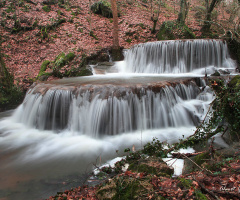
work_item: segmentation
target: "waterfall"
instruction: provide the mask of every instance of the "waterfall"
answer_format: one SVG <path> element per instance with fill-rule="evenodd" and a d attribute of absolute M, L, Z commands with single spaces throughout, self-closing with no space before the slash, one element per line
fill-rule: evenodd
<path fill-rule="evenodd" d="M 23 103 L 18 109 L 15 115 L 15 120 L 24 124 L 32 128 L 36 128 L 42 130 L 49 130 L 60 131 L 65 129 L 95 137 L 102 135 L 115 135 L 121 133 L 131 132 L 137 130 L 141 130 L 161 128 L 191 126 L 198 124 L 202 110 L 188 102 L 195 100 L 200 95 L 200 89 L 193 80 L 187 83 L 180 83 L 173 85 L 170 83 L 162 87 L 144 87 L 146 86 L 126 88 L 125 87 L 103 86 L 96 87 L 88 86 L 81 86 L 75 87 L 61 86 L 46 84 L 39 84 L 28 92 Z"/>
<path fill-rule="evenodd" d="M 155 138 L 162 142 L 172 144 L 193 134 L 196 127 L 204 118 L 214 97 L 212 90 L 206 85 L 204 76 L 194 73 L 182 74 L 155 74 L 157 73 L 166 73 L 189 72 L 206 66 L 234 68 L 234 64 L 229 56 L 225 42 L 218 40 L 196 40 L 182 41 L 166 41 L 142 44 L 133 47 L 125 52 L 125 61 L 120 63 L 126 66 L 125 71 L 132 73 L 116 73 L 84 77 L 66 78 L 58 80 L 37 83 L 29 89 L 22 104 L 9 115 L 0 119 L 0 185 L 4 186 L 0 194 L 9 194 L 9 199 L 26 199 L 31 196 L 29 192 L 37 197 L 33 199 L 45 198 L 49 196 L 45 191 L 56 190 L 56 186 L 66 182 L 66 187 L 78 187 L 77 179 L 82 180 L 77 174 L 85 174 L 92 169 L 93 164 L 98 164 L 99 159 L 103 163 L 117 156 L 122 156 L 124 149 L 134 146 L 138 149 Z M 141 74 L 146 72 L 154 74 Z M 74 185 L 68 185 L 71 181 Z M 48 196 L 42 197 L 43 193 Z"/>
<path fill-rule="evenodd" d="M 226 42 L 219 40 L 206 40 L 201 39 L 197 40 L 184 40 L 166 41 L 152 42 L 141 44 L 136 45 L 131 48 L 125 52 L 125 72 L 138 73 L 154 73 L 158 74 L 167 73 L 185 73 L 190 72 L 194 70 L 211 66 L 218 68 L 222 67 L 225 68 L 234 68 L 237 66 L 234 62 L 230 57 L 227 46 Z"/>

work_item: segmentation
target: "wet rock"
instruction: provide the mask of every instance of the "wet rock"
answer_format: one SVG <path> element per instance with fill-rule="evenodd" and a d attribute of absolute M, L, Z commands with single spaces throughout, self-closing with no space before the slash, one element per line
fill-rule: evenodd
<path fill-rule="evenodd" d="M 218 70 L 220 74 L 227 75 L 231 73 L 227 70 L 224 70 L 220 69 Z"/>
<path fill-rule="evenodd" d="M 212 75 L 211 73 L 211 76 L 220 76 L 220 75 L 219 71 L 215 71 Z"/>

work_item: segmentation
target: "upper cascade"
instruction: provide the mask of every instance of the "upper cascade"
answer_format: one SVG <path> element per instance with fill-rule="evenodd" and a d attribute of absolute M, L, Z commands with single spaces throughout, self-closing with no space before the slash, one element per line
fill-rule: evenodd
<path fill-rule="evenodd" d="M 229 54 L 228 49 L 226 42 L 221 40 L 203 39 L 196 40 L 175 40 L 152 42 L 140 44 L 134 46 L 130 49 L 125 52 L 125 57 L 124 61 L 126 66 L 124 70 L 125 72 L 136 73 L 153 73 L 157 74 L 168 73 L 184 73 L 191 72 L 197 69 L 209 67 L 224 68 L 235 68 L 236 66 L 235 62 L 231 59 Z"/>

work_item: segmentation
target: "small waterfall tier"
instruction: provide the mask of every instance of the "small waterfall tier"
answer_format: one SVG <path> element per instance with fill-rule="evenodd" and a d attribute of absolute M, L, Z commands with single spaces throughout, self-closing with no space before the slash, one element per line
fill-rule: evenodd
<path fill-rule="evenodd" d="M 174 41 L 166 41 L 152 42 L 140 44 L 134 46 L 130 49 L 125 52 L 125 67 L 124 71 L 134 73 L 154 73 L 158 74 L 167 73 L 184 73 L 191 72 L 194 70 L 207 67 L 226 68 L 235 68 L 235 62 L 231 59 L 229 54 L 228 49 L 226 42 L 219 40 L 176 40 Z"/>
<path fill-rule="evenodd" d="M 57 132 L 65 129 L 70 130 L 79 134 L 86 134 L 95 137 L 102 135 L 112 135 L 140 130 L 175 127 L 183 127 L 196 125 L 204 114 L 205 107 L 202 101 L 209 101 L 208 97 L 204 97 L 196 83 L 195 79 L 186 79 L 171 81 L 156 81 L 149 84 L 143 82 L 138 76 L 138 83 L 132 83 L 124 84 L 125 79 L 119 78 L 118 83 L 114 82 L 115 80 L 103 80 L 104 84 L 99 83 L 94 85 L 85 83 L 77 84 L 75 79 L 71 79 L 71 84 L 62 82 L 61 84 L 55 83 L 40 83 L 29 90 L 22 105 L 17 110 L 14 115 L 15 120 L 24 124 L 29 127 L 36 128 L 42 130 L 53 130 Z M 198 78 L 198 83 L 203 83 L 202 79 Z M 109 84 L 111 81 L 115 84 Z"/>

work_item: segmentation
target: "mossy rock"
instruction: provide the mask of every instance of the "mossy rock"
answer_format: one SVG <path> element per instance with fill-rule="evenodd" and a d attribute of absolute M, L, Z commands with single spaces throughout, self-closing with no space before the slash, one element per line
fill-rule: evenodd
<path fill-rule="evenodd" d="M 134 161 L 129 165 L 128 170 L 129 170 L 140 173 L 143 172 L 143 173 L 152 174 L 159 176 L 165 176 L 169 177 L 174 173 L 174 169 L 169 167 L 163 160 L 154 156 L 152 156 L 145 159 L 141 159 L 137 161 Z"/>
<path fill-rule="evenodd" d="M 93 75 L 92 71 L 90 69 L 84 68 L 86 69 L 81 69 L 77 74 L 76 72 L 76 76 L 88 76 Z"/>
<path fill-rule="evenodd" d="M 102 15 L 103 17 L 112 18 L 113 16 L 111 8 L 111 4 L 107 1 L 106 0 L 102 0 L 97 2 L 96 2 L 91 6 L 91 10 L 93 13 Z"/>
<path fill-rule="evenodd" d="M 177 38 L 184 39 L 195 39 L 196 37 L 194 33 L 190 30 L 188 26 L 184 24 L 180 24 L 175 21 L 165 21 L 161 26 L 159 31 L 157 34 L 157 39 L 160 40 L 173 40 Z"/>
<path fill-rule="evenodd" d="M 240 86 L 240 75 L 237 75 L 232 78 L 232 79 L 228 84 L 228 86 L 233 88 L 238 87 Z"/>
<path fill-rule="evenodd" d="M 219 70 L 218 72 L 217 70 L 212 74 L 210 75 L 212 76 L 220 76 Z"/>
<path fill-rule="evenodd" d="M 114 200 L 120 200 L 139 199 L 144 199 L 139 195 L 147 193 L 148 192 L 148 188 L 147 190 L 143 185 L 140 180 L 134 179 L 130 179 L 129 177 L 123 176 L 118 176 L 120 177 L 116 177 L 109 182 L 104 185 L 100 187 L 96 193 L 97 198 L 100 200 L 105 200 L 109 199 Z M 149 183 L 149 187 L 153 187 L 150 185 Z"/>
<path fill-rule="evenodd" d="M 66 60 L 67 62 L 71 62 L 75 57 L 75 54 L 72 52 L 68 53 L 66 56 Z"/>
<path fill-rule="evenodd" d="M 108 62 L 109 60 L 109 50 L 107 49 L 103 49 L 99 51 L 90 55 L 91 56 L 83 56 L 82 58 L 82 62 L 80 67 L 86 67 L 88 64 L 93 65 L 97 64 L 99 62 Z"/>

